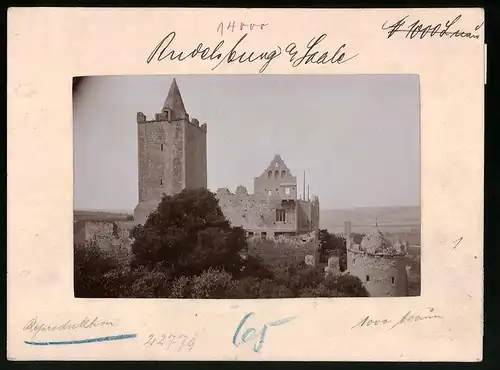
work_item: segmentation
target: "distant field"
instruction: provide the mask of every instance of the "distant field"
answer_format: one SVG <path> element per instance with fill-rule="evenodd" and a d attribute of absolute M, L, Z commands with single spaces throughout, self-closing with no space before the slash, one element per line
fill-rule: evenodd
<path fill-rule="evenodd" d="M 420 245 L 420 228 L 421 222 L 420 207 L 416 206 L 405 206 L 401 207 L 374 207 L 347 209 L 326 209 L 320 211 L 320 228 L 325 229 L 333 233 L 344 233 L 344 222 L 351 221 L 351 230 L 355 233 L 367 233 L 373 231 L 376 223 L 381 231 L 385 234 L 387 238 L 394 241 L 398 240 L 405 240 L 410 244 Z"/>
<path fill-rule="evenodd" d="M 324 209 L 320 211 L 320 228 L 327 229 L 331 232 L 343 232 L 344 224 L 345 221 L 350 221 L 354 232 L 372 231 L 377 221 L 380 229 L 389 231 L 396 230 L 419 228 L 421 219 L 420 212 L 420 207 L 416 206 L 405 206 L 403 207 L 377 207 L 346 209 Z"/>
<path fill-rule="evenodd" d="M 128 221 L 133 220 L 133 216 L 131 214 L 100 211 L 78 210 L 74 210 L 74 221 Z"/>

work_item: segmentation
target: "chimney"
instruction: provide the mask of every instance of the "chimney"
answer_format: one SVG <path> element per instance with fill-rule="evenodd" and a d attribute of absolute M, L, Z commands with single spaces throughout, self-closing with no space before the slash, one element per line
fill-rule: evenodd
<path fill-rule="evenodd" d="M 303 192 L 302 197 L 305 202 L 305 194 L 306 196 L 305 191 L 306 191 L 305 189 L 306 177 L 306 173 L 304 169 L 303 184 Z"/>

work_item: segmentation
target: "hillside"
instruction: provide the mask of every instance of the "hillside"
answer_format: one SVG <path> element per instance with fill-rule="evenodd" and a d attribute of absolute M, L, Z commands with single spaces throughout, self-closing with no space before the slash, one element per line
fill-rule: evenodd
<path fill-rule="evenodd" d="M 128 221 L 133 220 L 133 215 L 126 213 L 111 212 L 91 210 L 74 210 L 74 221 Z"/>
<path fill-rule="evenodd" d="M 344 230 L 344 221 L 350 221 L 352 226 L 352 231 L 358 233 L 372 232 L 377 221 L 379 229 L 385 233 L 405 235 L 405 239 L 411 239 L 411 244 L 420 244 L 420 221 L 421 219 L 419 206 L 404 206 L 402 207 L 374 207 L 347 209 L 326 209 L 320 211 L 320 228 L 327 229 L 331 232 L 336 233 L 342 233 Z"/>

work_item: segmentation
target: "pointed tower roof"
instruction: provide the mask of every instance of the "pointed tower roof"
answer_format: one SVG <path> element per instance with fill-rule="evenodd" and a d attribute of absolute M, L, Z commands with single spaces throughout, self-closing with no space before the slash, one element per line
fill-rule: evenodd
<path fill-rule="evenodd" d="M 171 85 L 166 99 L 161 110 L 168 109 L 171 111 L 171 120 L 175 120 L 179 119 L 184 118 L 186 114 L 186 110 L 177 84 L 175 78 L 174 78 Z"/>

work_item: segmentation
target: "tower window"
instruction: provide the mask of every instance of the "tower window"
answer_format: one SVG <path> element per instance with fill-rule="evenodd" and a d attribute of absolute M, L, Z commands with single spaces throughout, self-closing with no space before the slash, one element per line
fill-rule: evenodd
<path fill-rule="evenodd" d="M 161 144 L 161 151 L 165 150 L 164 149 L 164 144 Z"/>
<path fill-rule="evenodd" d="M 396 283 L 395 282 L 395 278 L 393 277 L 390 279 L 392 280 L 392 284 Z"/>
<path fill-rule="evenodd" d="M 272 175 L 272 171 L 268 171 L 268 177 L 270 178 Z"/>
<path fill-rule="evenodd" d="M 282 170 L 281 175 L 282 178 L 286 176 L 286 171 L 284 170 Z"/>
<path fill-rule="evenodd" d="M 164 180 L 160 179 L 160 185 L 163 185 L 163 181 Z"/>
<path fill-rule="evenodd" d="M 279 172 L 280 171 L 275 171 L 275 178 L 278 178 Z"/>
<path fill-rule="evenodd" d="M 281 209 L 277 209 L 276 212 L 276 221 L 281 222 L 285 222 L 286 218 L 286 214 L 285 210 Z"/>
<path fill-rule="evenodd" d="M 368 282 L 370 278 L 367 274 L 366 277 L 366 281 Z"/>

